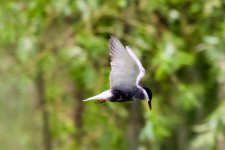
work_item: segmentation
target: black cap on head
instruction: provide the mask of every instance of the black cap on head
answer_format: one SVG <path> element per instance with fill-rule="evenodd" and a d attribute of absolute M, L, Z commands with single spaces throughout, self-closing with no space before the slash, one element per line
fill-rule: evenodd
<path fill-rule="evenodd" d="M 149 99 L 148 104 L 151 111 L 152 108 L 151 103 L 152 97 L 152 93 L 150 89 L 145 87 L 143 87 L 144 89 L 147 93 Z"/>

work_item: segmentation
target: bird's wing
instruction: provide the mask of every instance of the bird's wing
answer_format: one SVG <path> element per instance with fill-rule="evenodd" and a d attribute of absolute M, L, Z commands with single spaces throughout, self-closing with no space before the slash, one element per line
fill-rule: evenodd
<path fill-rule="evenodd" d="M 117 38 L 112 36 L 110 39 L 109 47 L 109 51 L 111 60 L 111 65 L 110 82 L 111 88 L 138 86 L 139 82 L 144 75 L 145 70 L 137 57 L 131 49 L 132 48 L 127 47 L 125 48 Z"/>

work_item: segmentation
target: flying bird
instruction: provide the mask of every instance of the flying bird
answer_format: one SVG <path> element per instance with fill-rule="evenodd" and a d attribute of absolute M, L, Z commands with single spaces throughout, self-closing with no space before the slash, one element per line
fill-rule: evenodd
<path fill-rule="evenodd" d="M 102 103 L 107 101 L 114 102 L 122 102 L 135 101 L 146 100 L 151 110 L 151 105 L 152 93 L 150 89 L 139 85 L 140 80 L 144 77 L 145 71 L 141 63 L 135 54 L 130 47 L 126 46 L 125 48 L 121 43 L 115 36 L 111 36 L 109 44 L 109 52 L 111 61 L 110 63 L 111 67 L 110 78 L 110 89 L 103 92 L 97 95 L 84 100 L 83 101 L 97 100 L 98 103 Z"/>

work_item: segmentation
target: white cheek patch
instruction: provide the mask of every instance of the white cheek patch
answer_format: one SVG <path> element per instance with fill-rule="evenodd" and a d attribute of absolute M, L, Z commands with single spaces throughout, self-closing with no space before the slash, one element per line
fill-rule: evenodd
<path fill-rule="evenodd" d="M 143 92 L 145 96 L 145 100 L 148 101 L 149 101 L 149 98 L 147 93 L 143 88 Z"/>

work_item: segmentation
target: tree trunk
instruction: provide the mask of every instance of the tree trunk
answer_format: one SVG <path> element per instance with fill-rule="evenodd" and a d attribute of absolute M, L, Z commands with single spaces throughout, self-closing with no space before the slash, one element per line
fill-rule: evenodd
<path fill-rule="evenodd" d="M 74 99 L 76 100 L 74 108 L 74 125 L 77 130 L 76 129 L 75 139 L 78 145 L 80 145 L 82 140 L 82 139 L 83 129 L 82 131 L 83 121 L 82 116 L 84 109 L 83 100 L 82 102 L 83 97 L 82 92 L 78 90 L 77 91 L 75 86 L 74 88 Z"/>
<path fill-rule="evenodd" d="M 127 135 L 128 149 L 132 150 L 136 150 L 138 149 L 139 141 L 139 134 L 141 130 L 142 126 L 143 120 L 141 109 L 141 103 L 136 102 L 132 102 L 134 103 L 131 103 L 130 111 L 130 115 L 128 127 L 128 132 L 127 130 L 128 134 Z"/>
<path fill-rule="evenodd" d="M 52 150 L 52 142 L 50 128 L 49 117 L 49 113 L 47 109 L 47 107 L 45 95 L 45 82 L 43 76 L 43 72 L 41 71 L 39 71 L 36 78 L 36 84 L 38 99 L 38 101 L 40 105 L 41 110 L 43 123 L 42 127 L 43 137 L 43 142 L 44 150 Z"/>

